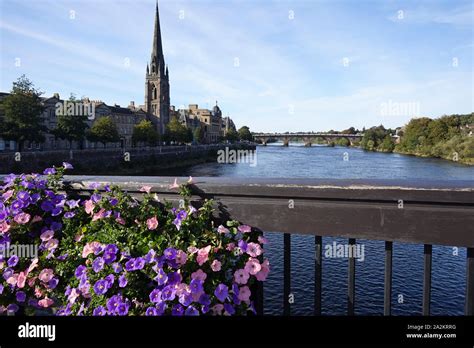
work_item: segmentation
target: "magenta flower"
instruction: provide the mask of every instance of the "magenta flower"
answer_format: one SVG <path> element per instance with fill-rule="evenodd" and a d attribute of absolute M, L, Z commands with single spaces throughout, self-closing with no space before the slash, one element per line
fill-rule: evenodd
<path fill-rule="evenodd" d="M 40 272 L 39 277 L 39 279 L 44 282 L 46 283 L 50 281 L 53 278 L 54 274 L 52 269 L 44 269 Z"/>
<path fill-rule="evenodd" d="M 250 255 L 252 257 L 257 257 L 262 254 L 262 250 L 260 245 L 252 242 L 247 244 L 246 253 Z"/>
<path fill-rule="evenodd" d="M 247 282 L 249 278 L 249 273 L 244 269 L 238 269 L 234 274 L 234 279 L 237 284 L 245 285 Z"/>
<path fill-rule="evenodd" d="M 211 264 L 211 269 L 215 272 L 217 272 L 221 270 L 221 262 L 217 260 L 214 260 Z"/>
<path fill-rule="evenodd" d="M 191 279 L 196 279 L 200 280 L 204 282 L 207 277 L 207 275 L 206 273 L 201 270 L 203 269 L 198 269 L 197 271 L 192 273 L 191 275 Z"/>
<path fill-rule="evenodd" d="M 238 299 L 242 301 L 248 301 L 250 300 L 251 292 L 248 286 L 244 286 L 239 289 L 239 292 Z"/>
<path fill-rule="evenodd" d="M 238 228 L 239 231 L 243 233 L 250 233 L 251 231 L 251 227 L 247 225 L 240 225 Z"/>
<path fill-rule="evenodd" d="M 26 213 L 20 213 L 14 217 L 14 221 L 19 224 L 22 225 L 23 225 L 29 222 L 31 217 L 30 214 Z"/>
<path fill-rule="evenodd" d="M 252 275 L 256 275 L 261 270 L 261 266 L 258 260 L 259 259 L 251 258 L 247 261 L 247 262 L 245 266 L 245 271 Z"/>

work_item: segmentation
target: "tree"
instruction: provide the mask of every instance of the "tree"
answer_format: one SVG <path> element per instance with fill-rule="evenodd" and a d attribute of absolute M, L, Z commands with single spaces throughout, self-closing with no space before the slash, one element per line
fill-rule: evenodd
<path fill-rule="evenodd" d="M 106 148 L 106 143 L 111 142 L 119 142 L 120 138 L 117 128 L 111 117 L 101 117 L 95 121 L 87 135 L 87 137 L 90 141 L 97 142 L 101 142 Z"/>
<path fill-rule="evenodd" d="M 379 145 L 379 150 L 383 152 L 391 152 L 393 151 L 395 146 L 390 135 L 387 134 L 383 140 L 380 146 Z"/>
<path fill-rule="evenodd" d="M 242 126 L 238 131 L 239 136 L 240 140 L 242 140 L 253 141 L 253 137 L 250 131 L 249 127 L 245 126 Z"/>
<path fill-rule="evenodd" d="M 237 141 L 239 139 L 239 135 L 236 130 L 232 129 L 229 129 L 224 138 L 226 140 L 232 143 L 233 142 Z"/>
<path fill-rule="evenodd" d="M 141 142 L 145 143 L 151 146 L 156 146 L 159 139 L 159 135 L 150 121 L 146 120 L 142 120 L 141 122 L 134 126 L 132 137 L 132 140 L 134 144 Z"/>
<path fill-rule="evenodd" d="M 204 141 L 204 132 L 203 128 L 199 126 L 200 127 L 195 128 L 193 134 L 193 138 L 194 142 L 201 143 L 205 142 Z"/>
<path fill-rule="evenodd" d="M 41 143 L 45 140 L 44 134 L 48 129 L 43 125 L 42 112 L 44 111 L 44 107 L 41 102 L 41 96 L 43 93 L 36 89 L 31 81 L 23 75 L 14 83 L 11 92 L 3 101 L 3 109 L 5 115 L 3 125 L 1 125 L 0 133 L 4 139 L 14 140 L 18 143 L 19 151 L 23 151 L 23 146 L 25 141 Z"/>
<path fill-rule="evenodd" d="M 170 141 L 174 141 L 178 143 L 183 143 L 187 141 L 189 136 L 187 129 L 184 125 L 181 124 L 176 116 L 173 116 L 169 123 L 167 124 L 166 129 L 167 140 Z"/>
<path fill-rule="evenodd" d="M 66 113 L 57 115 L 57 127 L 51 132 L 58 138 L 69 141 L 70 147 L 72 149 L 72 141 L 78 141 L 81 145 L 86 135 L 86 131 L 88 128 L 86 115 L 78 115 Z M 75 103 L 81 103 L 81 101 L 77 101 L 72 92 L 68 102 Z"/>

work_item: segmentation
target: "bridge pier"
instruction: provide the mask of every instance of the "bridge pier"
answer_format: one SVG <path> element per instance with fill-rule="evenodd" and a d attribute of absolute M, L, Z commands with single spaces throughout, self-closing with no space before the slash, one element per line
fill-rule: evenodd
<path fill-rule="evenodd" d="M 283 145 L 284 147 L 288 147 L 289 145 L 289 143 L 290 139 L 286 137 L 284 138 L 283 139 Z"/>
<path fill-rule="evenodd" d="M 311 139 L 313 138 L 303 138 L 304 142 L 304 146 L 307 147 L 311 147 L 312 145 Z"/>

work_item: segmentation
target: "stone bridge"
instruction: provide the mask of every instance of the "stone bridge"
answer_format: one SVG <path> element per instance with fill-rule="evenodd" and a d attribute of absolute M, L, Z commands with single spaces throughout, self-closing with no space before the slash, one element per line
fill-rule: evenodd
<path fill-rule="evenodd" d="M 349 141 L 352 146 L 355 140 L 360 141 L 364 135 L 360 133 L 356 134 L 329 133 L 299 133 L 295 134 L 289 133 L 254 133 L 253 136 L 255 140 L 259 140 L 265 147 L 269 140 L 277 139 L 282 141 L 284 146 L 289 146 L 290 139 L 299 138 L 303 139 L 305 146 L 311 146 L 314 139 L 319 138 L 325 139 L 329 145 L 334 139 L 345 138 L 349 140 Z M 392 136 L 392 138 L 396 143 L 400 136 Z"/>

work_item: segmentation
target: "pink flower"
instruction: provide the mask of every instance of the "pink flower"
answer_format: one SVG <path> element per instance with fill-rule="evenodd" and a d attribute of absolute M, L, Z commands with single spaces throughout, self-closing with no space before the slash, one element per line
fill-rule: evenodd
<path fill-rule="evenodd" d="M 268 241 L 265 237 L 261 236 L 258 237 L 258 242 L 261 244 L 267 244 L 268 242 Z"/>
<path fill-rule="evenodd" d="M 95 242 L 88 243 L 84 246 L 82 254 L 83 259 L 84 258 L 86 258 L 89 254 L 94 253 L 101 247 L 101 244 L 99 242 L 93 241 Z"/>
<path fill-rule="evenodd" d="M 3 196 L 4 201 L 6 201 L 13 196 L 14 190 L 10 190 L 6 191 L 6 192 L 2 194 L 2 198 Z"/>
<path fill-rule="evenodd" d="M 221 270 L 221 262 L 217 260 L 214 260 L 211 265 L 211 269 L 215 272 L 217 272 Z"/>
<path fill-rule="evenodd" d="M 10 225 L 5 221 L 4 221 L 0 223 L 0 233 L 3 233 L 1 234 L 8 232 L 10 229 Z"/>
<path fill-rule="evenodd" d="M 26 280 L 26 276 L 24 272 L 20 272 L 18 276 L 17 283 L 18 288 L 23 288 L 25 285 Z"/>
<path fill-rule="evenodd" d="M 45 246 L 47 250 L 51 250 L 57 248 L 58 244 L 59 243 L 57 239 L 50 239 L 45 245 Z"/>
<path fill-rule="evenodd" d="M 207 275 L 206 273 L 201 270 L 203 269 L 198 269 L 197 271 L 192 273 L 191 276 L 192 279 L 195 279 L 200 280 L 204 282 L 207 277 Z"/>
<path fill-rule="evenodd" d="M 36 216 L 33 217 L 32 222 L 32 223 L 41 222 L 43 220 L 41 216 L 36 215 Z"/>
<path fill-rule="evenodd" d="M 224 310 L 224 305 L 222 304 L 217 304 L 212 307 L 211 308 L 212 313 L 213 311 L 213 315 L 222 315 L 222 311 Z"/>
<path fill-rule="evenodd" d="M 68 297 L 68 299 L 69 303 L 74 304 L 76 300 L 79 295 L 78 291 L 74 288 L 73 288 L 70 293 Z"/>
<path fill-rule="evenodd" d="M 44 282 L 46 283 L 50 281 L 53 278 L 54 274 L 52 269 L 44 269 L 40 272 L 39 277 L 39 279 Z"/>
<path fill-rule="evenodd" d="M 43 242 L 48 241 L 54 236 L 54 231 L 52 230 L 48 230 L 44 232 L 40 235 L 40 238 Z"/>
<path fill-rule="evenodd" d="M 82 233 L 78 233 L 80 234 L 75 235 L 74 240 L 77 242 L 81 241 L 84 235 Z"/>
<path fill-rule="evenodd" d="M 34 284 L 37 278 L 38 277 L 32 277 L 34 278 L 30 278 L 27 280 L 28 284 L 29 287 L 33 287 Z"/>
<path fill-rule="evenodd" d="M 152 188 L 151 186 L 143 186 L 140 188 L 140 192 L 147 192 L 145 193 L 149 194 Z"/>
<path fill-rule="evenodd" d="M 38 266 L 38 262 L 39 260 L 38 258 L 34 258 L 31 263 L 26 272 L 26 275 L 28 275 L 32 270 Z"/>
<path fill-rule="evenodd" d="M 228 245 L 227 243 L 226 250 L 231 251 L 233 251 L 235 248 L 235 243 L 229 243 Z"/>
<path fill-rule="evenodd" d="M 244 301 L 246 301 L 245 302 L 250 300 L 251 292 L 248 286 L 244 286 L 239 289 L 239 294 L 238 296 L 239 300 Z"/>
<path fill-rule="evenodd" d="M 193 183 L 193 180 L 192 176 L 189 176 L 189 178 L 187 182 L 189 184 Z"/>
<path fill-rule="evenodd" d="M 168 188 L 172 189 L 179 188 L 179 184 L 177 182 L 177 178 L 175 178 L 174 183 Z"/>
<path fill-rule="evenodd" d="M 176 257 L 176 262 L 180 265 L 184 265 L 186 263 L 187 259 L 187 254 L 183 251 L 178 249 Z"/>
<path fill-rule="evenodd" d="M 234 279 L 237 284 L 240 284 L 245 285 L 247 282 L 249 278 L 249 273 L 244 269 L 238 269 L 234 274 Z"/>
<path fill-rule="evenodd" d="M 14 274 L 11 276 L 6 280 L 9 285 L 15 286 L 17 283 L 18 278 L 18 274 Z"/>
<path fill-rule="evenodd" d="M 156 217 L 153 217 L 147 220 L 147 226 L 149 230 L 155 230 L 158 226 L 158 221 Z"/>
<path fill-rule="evenodd" d="M 250 233 L 251 231 L 251 227 L 247 225 L 240 225 L 238 228 L 239 231 L 243 233 Z"/>
<path fill-rule="evenodd" d="M 120 225 L 125 225 L 125 220 L 122 218 L 121 217 L 117 217 L 116 219 L 117 223 L 122 224 Z"/>
<path fill-rule="evenodd" d="M 92 214 L 94 209 L 94 205 L 95 206 L 92 200 L 87 200 L 84 205 L 85 209 L 85 212 L 88 214 Z"/>
<path fill-rule="evenodd" d="M 205 263 L 208 259 L 208 255 L 211 249 L 211 245 L 207 246 L 207 247 L 199 249 L 197 255 L 197 261 L 200 266 Z"/>
<path fill-rule="evenodd" d="M 259 259 L 251 258 L 246 262 L 245 269 L 248 273 L 252 275 L 256 275 L 261 270 L 261 266 L 258 260 Z"/>
<path fill-rule="evenodd" d="M 28 223 L 30 220 L 30 214 L 24 213 L 20 213 L 14 217 L 14 221 L 21 225 Z"/>
<path fill-rule="evenodd" d="M 43 294 L 43 293 L 39 287 L 35 287 L 35 289 L 34 293 L 37 298 L 41 297 Z"/>
<path fill-rule="evenodd" d="M 197 252 L 198 252 L 199 249 L 198 248 L 194 246 L 191 246 L 187 248 L 187 250 L 191 255 Z"/>
<path fill-rule="evenodd" d="M 230 232 L 229 229 L 228 229 L 222 225 L 220 225 L 217 230 L 219 232 L 217 233 L 225 234 Z"/>
<path fill-rule="evenodd" d="M 262 250 L 260 245 L 252 242 L 253 243 L 248 243 L 246 253 L 250 255 L 252 257 L 256 257 L 262 254 Z"/>
<path fill-rule="evenodd" d="M 46 297 L 46 298 L 39 301 L 38 300 L 38 305 L 42 307 L 47 308 L 51 306 L 54 302 L 52 299 Z"/>
<path fill-rule="evenodd" d="M 92 221 L 96 221 L 104 218 L 105 216 L 105 209 L 103 208 L 101 208 L 98 212 L 93 215 Z"/>
<path fill-rule="evenodd" d="M 256 275 L 256 279 L 259 281 L 265 281 L 267 277 L 270 270 L 269 263 L 268 259 L 265 259 L 263 263 L 261 265 L 261 270 Z"/>

